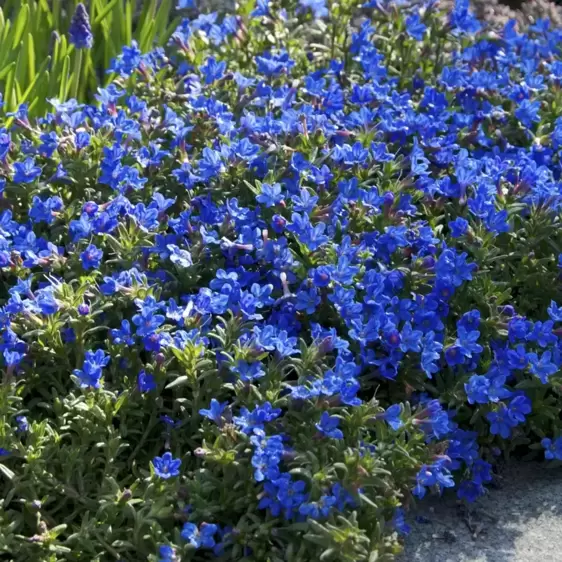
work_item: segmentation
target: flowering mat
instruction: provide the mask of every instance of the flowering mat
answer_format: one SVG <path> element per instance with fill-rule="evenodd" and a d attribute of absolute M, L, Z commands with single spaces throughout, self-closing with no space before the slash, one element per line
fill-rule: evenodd
<path fill-rule="evenodd" d="M 241 4 L 236 15 L 195 15 L 182 21 L 167 47 L 143 54 L 134 42 L 110 65 L 116 79 L 89 105 L 51 99 L 52 113 L 32 120 L 26 104 L 4 115 L 0 138 L 0 277 L 2 380 L 0 388 L 0 553 L 16 561 L 184 560 L 389 562 L 401 549 L 401 535 L 408 532 L 405 514 L 416 499 L 450 487 L 468 504 L 484 494 L 500 462 L 515 455 L 562 461 L 561 251 L 562 32 L 541 19 L 523 33 L 511 22 L 499 33 L 488 31 L 460 0 L 448 14 L 433 0 L 403 5 L 373 0 L 361 7 L 353 0 L 256 1 Z M 75 20 L 69 37 L 76 49 L 90 49 L 93 39 L 85 10 Z"/>

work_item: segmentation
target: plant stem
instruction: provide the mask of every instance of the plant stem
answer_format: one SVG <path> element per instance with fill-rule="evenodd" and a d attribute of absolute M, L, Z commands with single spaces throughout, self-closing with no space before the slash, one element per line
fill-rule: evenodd
<path fill-rule="evenodd" d="M 73 76 L 72 93 L 72 98 L 78 99 L 78 93 L 82 63 L 83 49 L 77 49 L 76 54 L 74 72 Z"/>

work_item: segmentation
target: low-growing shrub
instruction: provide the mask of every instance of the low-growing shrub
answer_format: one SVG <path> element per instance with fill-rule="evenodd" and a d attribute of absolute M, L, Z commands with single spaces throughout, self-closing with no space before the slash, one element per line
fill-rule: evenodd
<path fill-rule="evenodd" d="M 29 120 L 25 106 L 8 113 L 0 137 L 0 228 L 2 384 L 0 388 L 0 551 L 16 560 L 154 560 L 361 561 L 390 560 L 400 549 L 398 534 L 408 532 L 403 509 L 432 490 L 457 487 L 458 497 L 471 501 L 483 494 L 497 458 L 524 451 L 562 460 L 560 429 L 560 255 L 562 251 L 560 167 L 562 92 L 561 32 L 542 20 L 522 35 L 510 23 L 500 35 L 488 34 L 461 1 L 446 15 L 433 0 L 401 7 L 379 0 L 360 7 L 353 1 L 258 2 L 242 5 L 235 16 L 204 15 L 181 23 L 167 48 L 144 55 L 128 47 L 111 66 L 120 78 L 98 94 L 96 106 L 54 102 L 54 112 L 37 121 Z"/>

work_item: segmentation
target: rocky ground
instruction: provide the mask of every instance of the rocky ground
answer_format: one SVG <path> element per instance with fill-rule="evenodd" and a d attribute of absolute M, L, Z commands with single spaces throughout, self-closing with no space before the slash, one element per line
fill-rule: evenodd
<path fill-rule="evenodd" d="M 482 19 L 502 26 L 510 19 L 516 19 L 523 25 L 534 23 L 537 19 L 544 18 L 550 19 L 553 24 L 558 27 L 562 26 L 562 7 L 553 1 L 545 0 L 471 0 L 474 12 Z"/>
<path fill-rule="evenodd" d="M 489 494 L 477 504 L 472 512 L 468 513 L 458 504 L 454 495 L 426 501 L 420 504 L 418 522 L 415 513 L 408 515 L 413 529 L 405 542 L 405 551 L 398 562 L 562 562 L 562 468 L 549 466 L 543 463 L 515 463 L 502 474 L 498 488 L 490 490 Z"/>

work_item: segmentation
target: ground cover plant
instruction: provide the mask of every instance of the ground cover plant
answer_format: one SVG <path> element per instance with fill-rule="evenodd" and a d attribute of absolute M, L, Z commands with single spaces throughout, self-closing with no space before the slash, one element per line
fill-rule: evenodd
<path fill-rule="evenodd" d="M 497 462 L 515 453 L 562 461 L 561 412 L 561 232 L 560 145 L 562 141 L 561 32 L 542 20 L 522 34 L 510 23 L 500 34 L 488 32 L 461 1 L 447 14 L 433 0 L 413 3 L 302 0 L 282 3 L 261 1 L 245 3 L 231 16 L 203 15 L 182 21 L 166 48 L 143 54 L 134 46 L 126 47 L 110 66 L 119 78 L 98 93 L 96 105 L 52 101 L 53 113 L 30 120 L 26 104 L 5 113 L 0 139 L 0 305 L 2 380 L 0 391 L 0 552 L 14 560 L 85 560 L 390 561 L 400 549 L 400 535 L 408 531 L 404 513 L 415 499 L 450 487 L 469 503 L 484 493 Z"/>

